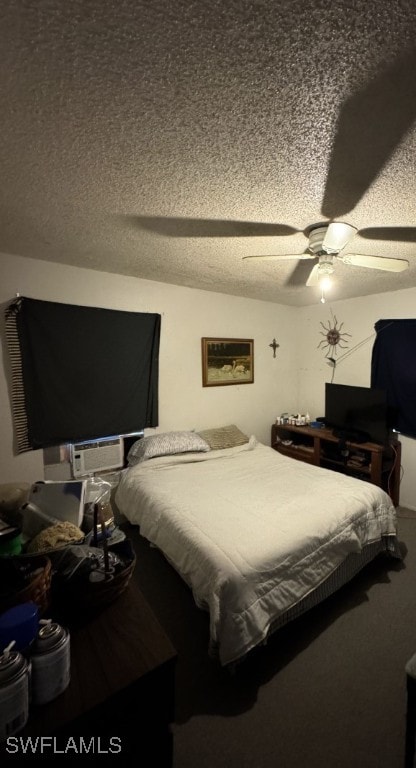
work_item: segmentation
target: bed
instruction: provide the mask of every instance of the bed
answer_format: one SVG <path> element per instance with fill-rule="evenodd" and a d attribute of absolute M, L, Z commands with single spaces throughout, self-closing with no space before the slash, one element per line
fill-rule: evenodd
<path fill-rule="evenodd" d="M 115 498 L 118 509 L 133 524 L 140 526 L 140 533 L 162 552 L 168 561 L 191 588 L 196 604 L 210 613 L 209 651 L 224 666 L 241 661 L 252 648 L 265 641 L 269 634 L 336 590 L 381 552 L 400 558 L 397 536 L 396 511 L 388 495 L 375 485 L 283 456 L 251 436 L 220 447 L 208 440 L 209 430 L 193 436 L 190 449 L 180 450 L 180 442 L 167 450 L 150 450 L 146 456 L 145 439 L 135 444 L 130 454 L 130 465 L 122 474 Z M 200 438 L 203 442 L 192 450 L 192 441 Z M 184 433 L 165 433 L 165 440 Z M 133 456 L 135 446 L 140 454 Z"/>

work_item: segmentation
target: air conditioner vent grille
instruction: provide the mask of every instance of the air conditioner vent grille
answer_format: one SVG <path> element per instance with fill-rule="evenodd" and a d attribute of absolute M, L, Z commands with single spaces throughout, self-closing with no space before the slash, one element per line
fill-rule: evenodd
<path fill-rule="evenodd" d="M 94 472 L 122 467 L 124 462 L 123 451 L 123 440 L 120 436 L 115 438 L 103 439 L 88 442 L 73 444 L 71 447 L 71 457 L 72 473 L 75 478 Z"/>

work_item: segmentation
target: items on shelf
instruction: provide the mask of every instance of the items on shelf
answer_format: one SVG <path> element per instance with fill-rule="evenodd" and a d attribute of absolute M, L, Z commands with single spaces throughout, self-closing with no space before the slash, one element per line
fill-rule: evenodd
<path fill-rule="evenodd" d="M 284 425 L 309 426 L 310 422 L 310 417 L 309 413 L 303 414 L 299 413 L 295 415 L 295 414 L 282 413 L 281 415 L 276 417 L 275 423 L 277 426 Z"/>
<path fill-rule="evenodd" d="M 16 509 L 0 508 L 0 614 L 15 605 L 31 600 L 37 604 L 41 616 L 51 610 L 64 618 L 71 613 L 94 610 L 111 602 L 126 588 L 135 566 L 135 552 L 124 532 L 115 522 L 111 502 L 112 485 L 97 476 L 82 482 L 81 493 L 74 493 L 75 483 L 35 483 Z M 63 519 L 60 499 L 69 493 L 74 496 L 75 502 L 65 507 L 69 519 Z M 80 523 L 76 526 L 73 519 Z"/>
<path fill-rule="evenodd" d="M 89 620 L 125 591 L 135 567 L 136 556 L 131 542 L 115 523 L 111 502 L 112 485 L 101 478 L 95 477 L 76 484 L 81 493 L 74 493 L 75 483 L 37 482 L 18 495 L 0 494 L 0 742 L 24 728 L 37 708 L 52 701 L 65 691 L 70 682 L 70 631 L 84 620 Z M 72 503 L 60 504 L 68 492 L 74 497 Z"/>

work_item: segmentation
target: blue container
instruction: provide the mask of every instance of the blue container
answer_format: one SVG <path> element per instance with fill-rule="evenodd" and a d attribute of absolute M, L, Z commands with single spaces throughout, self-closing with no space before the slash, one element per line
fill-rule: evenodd
<path fill-rule="evenodd" d="M 22 651 L 28 648 L 38 633 L 39 623 L 39 617 L 38 606 L 33 602 L 28 602 L 17 605 L 0 615 L 0 654 L 12 641 L 16 641 L 13 650 L 18 651 Z"/>

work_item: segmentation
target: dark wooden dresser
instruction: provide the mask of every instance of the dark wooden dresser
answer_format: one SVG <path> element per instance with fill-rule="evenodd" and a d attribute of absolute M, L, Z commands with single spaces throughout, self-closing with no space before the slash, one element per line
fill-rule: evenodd
<path fill-rule="evenodd" d="M 28 724 L 20 736 L 55 736 L 57 748 L 64 749 L 68 738 L 84 737 L 84 744 L 89 737 L 98 765 L 128 764 L 144 768 L 158 766 L 171 768 L 173 745 L 170 727 L 174 714 L 174 681 L 176 652 L 136 584 L 132 580 L 125 592 L 99 614 L 70 628 L 71 638 L 71 681 L 67 690 L 51 703 L 32 709 Z M 59 760 L 59 764 L 69 764 L 71 757 L 66 755 Z M 52 758 L 51 750 L 45 750 L 41 759 Z M 94 755 L 89 754 L 88 761 L 94 761 Z M 72 760 L 78 756 L 72 749 Z"/>

